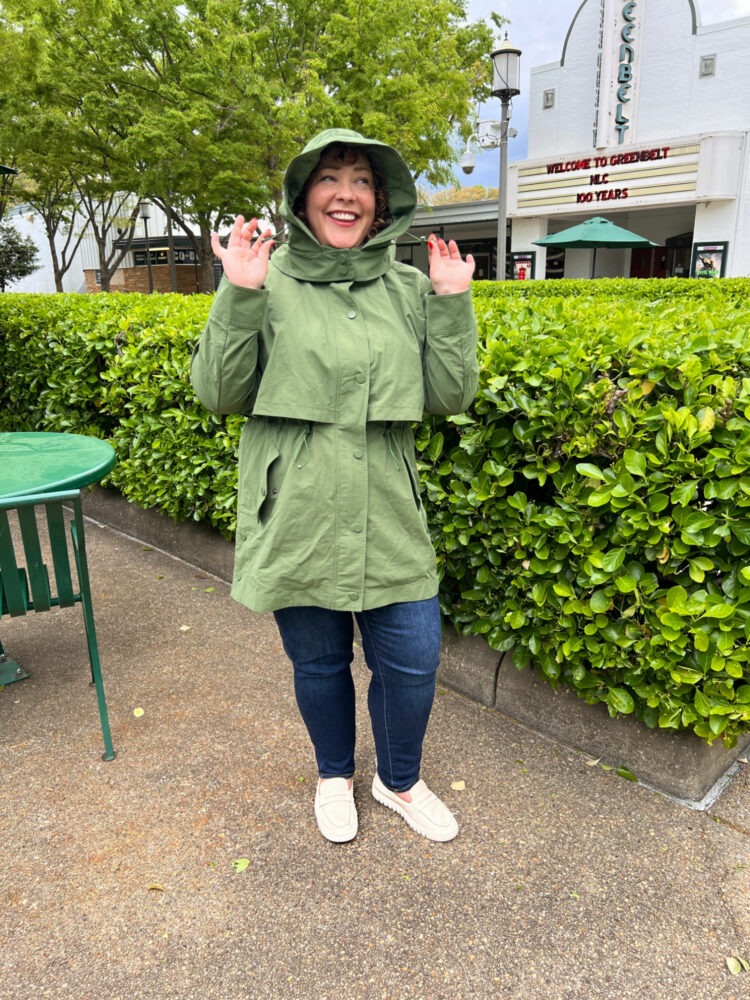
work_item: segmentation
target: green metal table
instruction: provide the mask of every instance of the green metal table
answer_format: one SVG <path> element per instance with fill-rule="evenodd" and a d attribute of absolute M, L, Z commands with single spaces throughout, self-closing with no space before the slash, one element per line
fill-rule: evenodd
<path fill-rule="evenodd" d="M 111 445 L 101 439 L 80 435 L 48 432 L 0 432 L 0 497 L 23 496 L 30 494 L 78 489 L 98 481 L 111 470 L 115 463 L 115 453 Z"/>
<path fill-rule="evenodd" d="M 29 496 L 34 494 L 60 492 L 81 488 L 99 481 L 111 470 L 115 463 L 115 453 L 111 445 L 100 439 L 81 435 L 50 432 L 0 432 L 0 498 Z M 29 676 L 3 652 L 0 656 L 0 686 Z"/>

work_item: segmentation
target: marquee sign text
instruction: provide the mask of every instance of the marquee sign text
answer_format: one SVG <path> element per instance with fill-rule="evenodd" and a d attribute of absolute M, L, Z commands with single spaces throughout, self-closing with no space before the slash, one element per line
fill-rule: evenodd
<path fill-rule="evenodd" d="M 546 165 L 547 174 L 565 173 L 646 161 L 666 159 L 670 149 L 669 145 L 621 154 L 614 154 L 607 156 L 597 156 L 568 161 L 550 163 Z"/>
<path fill-rule="evenodd" d="M 546 165 L 547 174 L 561 174 L 581 171 L 602 170 L 589 176 L 589 185 L 599 190 L 578 192 L 575 199 L 577 204 L 614 200 L 626 200 L 629 196 L 628 187 L 604 187 L 617 183 L 617 174 L 612 175 L 603 168 L 656 160 L 666 159 L 670 150 L 668 146 L 605 156 L 595 156 L 575 160 L 555 162 Z"/>
<path fill-rule="evenodd" d="M 629 95 L 633 77 L 632 65 L 635 55 L 634 49 L 632 45 L 635 17 L 636 0 L 629 0 L 622 9 L 622 16 L 625 22 L 620 33 L 621 40 L 617 81 L 618 85 L 617 96 L 618 103 L 616 109 L 615 126 L 619 139 L 619 143 L 623 143 L 630 119 L 624 113 L 623 108 L 631 99 Z"/>

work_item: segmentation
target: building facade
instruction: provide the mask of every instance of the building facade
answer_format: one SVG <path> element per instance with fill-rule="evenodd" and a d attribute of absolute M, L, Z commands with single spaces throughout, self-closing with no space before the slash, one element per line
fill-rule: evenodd
<path fill-rule="evenodd" d="M 701 27 L 692 0 L 583 0 L 562 43 L 561 60 L 531 70 L 528 160 L 509 164 L 507 202 L 510 227 L 508 278 L 589 277 L 593 251 L 536 247 L 535 241 L 599 215 L 658 244 L 645 250 L 599 249 L 596 255 L 596 277 L 744 276 L 750 274 L 750 115 L 746 96 L 750 88 L 750 17 Z M 466 244 L 482 245 L 482 263 L 492 277 L 492 224 L 497 220 L 497 200 L 470 205 L 442 207 L 418 216 L 417 236 L 435 227 Z M 421 266 L 421 249 L 402 249 L 399 255 Z"/>

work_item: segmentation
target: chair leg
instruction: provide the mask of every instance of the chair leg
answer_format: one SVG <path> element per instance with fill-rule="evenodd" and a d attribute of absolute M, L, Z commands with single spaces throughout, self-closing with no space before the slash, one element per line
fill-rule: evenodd
<path fill-rule="evenodd" d="M 112 743 L 100 664 L 88 574 L 83 525 L 79 499 L 75 505 L 75 520 L 71 525 L 71 530 L 77 571 L 79 580 L 92 679 L 96 689 L 101 725 L 105 748 L 102 759 L 106 761 L 113 760 L 116 756 Z"/>
<path fill-rule="evenodd" d="M 11 683 L 28 677 L 29 675 L 24 671 L 20 665 L 5 653 L 1 641 L 0 644 L 0 688 Z"/>
<path fill-rule="evenodd" d="M 93 682 L 96 690 L 98 704 L 105 749 L 102 759 L 106 761 L 113 760 L 116 756 L 112 743 L 102 677 L 92 608 L 89 595 L 83 597 L 82 602 Z"/>

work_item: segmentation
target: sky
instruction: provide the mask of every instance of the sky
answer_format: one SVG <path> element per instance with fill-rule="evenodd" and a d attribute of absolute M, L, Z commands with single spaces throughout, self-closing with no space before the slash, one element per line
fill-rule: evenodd
<path fill-rule="evenodd" d="M 493 10 L 511 21 L 507 26 L 509 41 L 522 51 L 521 62 L 521 95 L 513 99 L 511 127 L 518 130 L 518 138 L 509 140 L 508 153 L 509 161 L 525 159 L 528 121 L 528 101 L 530 68 L 550 62 L 560 62 L 565 35 L 582 0 L 468 0 L 468 20 L 487 18 Z M 706 25 L 750 15 L 750 0 L 695 0 L 699 23 Z M 477 157 L 476 168 L 469 178 L 456 166 L 456 182 L 460 185 L 479 184 L 496 187 L 498 183 L 499 153 L 498 149 L 480 152 Z M 492 99 L 481 111 L 481 118 L 499 119 L 501 112 L 500 100 Z"/>

